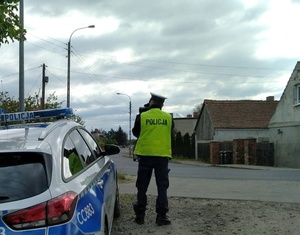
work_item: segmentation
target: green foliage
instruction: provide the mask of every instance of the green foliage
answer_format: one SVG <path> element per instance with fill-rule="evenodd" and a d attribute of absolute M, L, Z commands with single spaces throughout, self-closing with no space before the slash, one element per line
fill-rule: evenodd
<path fill-rule="evenodd" d="M 30 96 L 27 98 L 25 98 L 25 110 L 28 111 L 40 110 L 41 106 L 41 102 L 40 91 L 34 94 L 34 96 Z M 46 100 L 44 107 L 46 109 L 52 109 L 61 108 L 62 104 L 62 102 L 57 102 L 58 98 L 55 94 L 55 92 L 51 94 L 50 94 Z"/>
<path fill-rule="evenodd" d="M 15 97 L 10 97 L 9 93 L 7 92 L 0 92 L 0 108 L 2 108 L 7 113 L 19 112 L 19 101 L 14 98 Z M 32 96 L 30 96 L 24 99 L 25 112 L 26 111 L 33 111 L 40 110 L 41 108 L 41 101 L 40 92 L 41 91 L 37 92 Z M 62 106 L 62 102 L 58 102 L 58 97 L 54 92 L 48 96 L 44 105 L 45 109 L 54 109 L 61 108 Z M 75 115 L 72 115 L 71 119 L 81 124 L 82 125 L 84 125 L 84 122 L 81 117 L 74 114 Z M 48 120 L 43 120 L 46 121 L 52 121 L 55 119 L 46 119 Z"/>
<path fill-rule="evenodd" d="M 181 132 L 173 132 L 172 135 L 172 153 L 174 157 L 178 158 L 194 158 L 195 152 L 194 148 L 195 144 L 195 135 L 194 133 L 191 137 L 187 132 L 182 138 Z"/>
<path fill-rule="evenodd" d="M 74 114 L 69 118 L 72 120 L 84 126 L 85 122 L 80 116 Z"/>
<path fill-rule="evenodd" d="M 7 112 L 17 112 L 19 108 L 19 102 L 14 99 L 14 97 L 10 97 L 8 92 L 0 92 L 0 107 L 6 111 Z"/>
<path fill-rule="evenodd" d="M 127 133 L 123 131 L 121 127 L 119 126 L 118 130 L 116 130 L 116 131 L 112 129 L 109 131 L 101 130 L 99 131 L 98 129 L 92 130 L 91 132 L 98 141 L 101 141 L 106 144 L 112 144 L 123 145 L 127 145 L 128 140 L 127 139 Z M 100 132 L 101 134 L 102 135 L 98 135 L 96 134 Z"/>
<path fill-rule="evenodd" d="M 190 157 L 191 155 L 191 147 L 190 140 L 190 136 L 187 132 L 183 137 L 183 155 L 187 157 Z"/>
<path fill-rule="evenodd" d="M 25 39 L 26 30 L 22 28 L 19 17 L 17 13 L 18 12 L 18 8 L 19 0 L 1 0 L 0 3 L 0 46 L 3 42 L 8 44 L 10 39 L 13 43 L 15 39 L 16 40 L 20 40 L 20 36 L 24 38 Z"/>
<path fill-rule="evenodd" d="M 127 136 L 126 132 L 123 131 L 120 125 L 119 127 L 115 134 L 115 138 L 118 144 L 121 145 L 126 145 L 127 143 Z"/>
<path fill-rule="evenodd" d="M 174 154 L 178 156 L 182 156 L 184 155 L 183 146 L 183 139 L 180 131 L 176 133 L 175 138 L 175 146 L 174 150 L 175 150 Z"/>
<path fill-rule="evenodd" d="M 126 178 L 127 177 L 123 174 L 118 172 L 117 175 L 118 180 L 124 181 Z"/>
<path fill-rule="evenodd" d="M 191 146 L 190 144 L 191 154 L 191 158 L 195 158 L 195 139 L 196 133 L 194 132 L 191 137 L 191 144 L 190 142 Z"/>

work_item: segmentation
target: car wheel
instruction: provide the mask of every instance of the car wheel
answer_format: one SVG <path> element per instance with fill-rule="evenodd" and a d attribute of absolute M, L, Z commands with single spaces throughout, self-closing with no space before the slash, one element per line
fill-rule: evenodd
<path fill-rule="evenodd" d="M 114 218 L 118 218 L 120 215 L 120 205 L 119 196 L 119 192 L 118 183 L 116 183 L 116 195 L 114 209 Z"/>

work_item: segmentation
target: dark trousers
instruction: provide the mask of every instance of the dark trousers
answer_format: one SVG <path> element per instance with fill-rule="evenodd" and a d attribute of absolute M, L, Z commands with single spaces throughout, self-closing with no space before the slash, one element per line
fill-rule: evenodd
<path fill-rule="evenodd" d="M 169 186 L 169 182 L 168 171 L 169 173 L 168 164 L 168 158 L 164 157 L 151 157 L 143 156 L 139 158 L 139 162 L 137 179 L 136 183 L 137 191 L 137 203 L 139 208 L 145 209 L 147 204 L 147 197 L 146 193 L 151 179 L 153 168 L 154 170 L 155 177 L 157 188 L 157 193 L 158 193 L 156 201 L 156 213 L 161 214 L 166 214 L 169 210 L 168 205 L 167 190 Z"/>

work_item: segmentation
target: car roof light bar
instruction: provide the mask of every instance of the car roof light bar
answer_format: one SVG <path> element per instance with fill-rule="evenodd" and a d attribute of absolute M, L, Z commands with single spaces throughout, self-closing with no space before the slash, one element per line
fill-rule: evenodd
<path fill-rule="evenodd" d="M 64 108 L 60 109 L 53 109 L 34 111 L 23 112 L 9 113 L 4 113 L 0 114 L 0 118 L 1 122 L 9 122 L 22 121 L 39 119 L 56 117 L 57 118 L 69 117 L 73 115 L 73 110 L 70 108 Z"/>

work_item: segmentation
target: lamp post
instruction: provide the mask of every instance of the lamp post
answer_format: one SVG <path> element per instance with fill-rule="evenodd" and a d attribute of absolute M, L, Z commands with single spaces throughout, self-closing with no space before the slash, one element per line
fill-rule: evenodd
<path fill-rule="evenodd" d="M 131 98 L 129 95 L 122 93 L 117 93 L 117 95 L 124 95 L 128 97 L 129 99 L 129 154 L 130 158 L 132 156 L 131 151 L 132 153 L 131 144 L 131 111 L 132 107 Z"/>
<path fill-rule="evenodd" d="M 67 107 L 70 107 L 70 62 L 71 46 L 71 39 L 73 34 L 77 31 L 82 29 L 91 28 L 95 28 L 95 26 L 93 25 L 89 25 L 89 26 L 78 28 L 74 30 L 71 34 L 69 38 L 68 45 L 68 60 L 67 77 Z"/>

